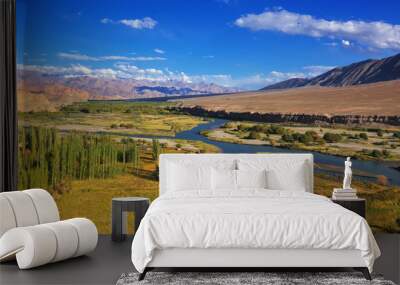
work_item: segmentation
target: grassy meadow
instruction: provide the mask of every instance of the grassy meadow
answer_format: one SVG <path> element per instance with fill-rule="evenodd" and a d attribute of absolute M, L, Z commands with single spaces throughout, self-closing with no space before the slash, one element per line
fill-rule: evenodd
<path fill-rule="evenodd" d="M 400 187 L 396 186 L 384 185 L 377 183 L 370 183 L 357 181 L 353 181 L 352 186 L 358 190 L 357 196 L 367 199 L 366 215 L 367 221 L 374 231 L 396 232 L 400 232 Z M 330 197 L 333 189 L 341 185 L 342 177 L 336 179 L 329 176 L 316 174 L 314 177 L 314 193 Z"/>
<path fill-rule="evenodd" d="M 93 101 L 76 103 L 66 106 L 55 112 L 31 112 L 19 113 L 19 125 L 39 126 L 50 128 L 55 128 L 62 131 L 76 131 L 100 133 L 130 135 L 143 135 L 174 136 L 176 132 L 190 129 L 199 124 L 205 122 L 202 118 L 174 113 L 166 108 L 170 103 L 146 103 L 118 101 Z"/>
<path fill-rule="evenodd" d="M 41 187 L 49 190 L 55 199 L 63 219 L 81 216 L 89 218 L 95 222 L 100 233 L 108 235 L 111 231 L 111 201 L 112 197 L 135 196 L 149 197 L 153 201 L 158 195 L 158 174 L 157 163 L 159 154 L 179 152 L 190 153 L 207 153 L 220 152 L 217 147 L 198 141 L 177 140 L 173 137 L 177 132 L 189 129 L 206 121 L 206 119 L 173 112 L 167 108 L 172 103 L 104 102 L 93 102 L 75 103 L 54 112 L 31 112 L 19 114 L 20 131 L 19 149 L 20 179 L 20 189 L 32 187 Z M 360 154 L 362 159 L 379 159 L 390 160 L 397 159 L 399 142 L 395 129 L 382 129 L 378 135 L 378 130 L 299 126 L 275 126 L 255 123 L 231 122 L 221 128 L 205 133 L 212 139 L 241 143 L 266 144 L 289 147 L 297 147 L 331 153 L 336 150 L 339 155 Z M 367 218 L 373 229 L 391 232 L 400 232 L 400 187 L 388 186 L 384 179 L 375 183 L 353 182 L 360 196 L 367 198 Z M 333 188 L 341 184 L 341 179 L 317 174 L 315 178 L 315 193 L 330 196 Z M 391 148 L 388 157 L 372 157 L 368 151 L 361 155 L 358 149 L 352 148 L 347 149 L 347 144 L 358 144 L 365 148 L 372 147 L 380 150 L 380 155 L 384 155 L 383 149 Z M 149 138 L 133 138 L 128 135 L 159 135 L 167 137 L 158 140 Z M 334 142 L 327 141 L 337 139 L 339 135 L 341 140 Z M 327 138 L 326 133 L 337 134 Z M 366 133 L 367 139 L 364 139 L 361 133 Z"/>

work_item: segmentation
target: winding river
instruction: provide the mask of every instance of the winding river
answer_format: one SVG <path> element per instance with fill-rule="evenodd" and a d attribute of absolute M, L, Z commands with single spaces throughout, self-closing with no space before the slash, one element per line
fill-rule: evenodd
<path fill-rule="evenodd" d="M 201 141 L 208 144 L 216 146 L 224 153 L 258 153 L 262 152 L 277 153 L 300 153 L 309 152 L 311 151 L 294 150 L 270 146 L 237 144 L 211 140 L 200 134 L 200 132 L 217 128 L 228 122 L 228 120 L 220 119 L 215 119 L 207 123 L 199 125 L 189 130 L 183 131 L 176 134 L 175 138 L 179 139 Z M 353 159 L 352 169 L 367 173 L 373 176 L 382 175 L 386 176 L 391 184 L 400 185 L 400 172 L 379 162 L 373 161 L 368 161 Z M 343 168 L 344 158 L 332 155 L 315 152 L 311 152 L 314 156 L 314 162 L 317 164 L 329 165 Z M 138 135 L 140 136 L 132 136 L 138 138 L 147 138 L 170 139 L 172 137 Z M 354 175 L 356 179 L 374 181 L 375 177 L 360 176 Z M 316 168 L 316 172 L 333 175 L 335 174 L 327 170 Z"/>

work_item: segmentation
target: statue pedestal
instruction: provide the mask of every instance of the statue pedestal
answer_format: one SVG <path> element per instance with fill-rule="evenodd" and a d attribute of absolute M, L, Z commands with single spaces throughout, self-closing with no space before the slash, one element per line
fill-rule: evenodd
<path fill-rule="evenodd" d="M 334 188 L 334 190 L 332 194 L 332 199 L 341 200 L 353 199 L 357 199 L 357 190 L 355 189 L 350 189 Z"/>

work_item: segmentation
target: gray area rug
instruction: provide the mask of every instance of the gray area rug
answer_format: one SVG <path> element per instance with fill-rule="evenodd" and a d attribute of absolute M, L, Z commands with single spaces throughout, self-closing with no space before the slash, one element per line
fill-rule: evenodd
<path fill-rule="evenodd" d="M 350 284 L 396 285 L 392 281 L 384 280 L 381 276 L 373 275 L 373 281 L 366 280 L 360 272 L 320 272 L 316 273 L 308 272 L 222 272 L 148 272 L 144 280 L 138 281 L 139 273 L 134 273 L 122 274 L 117 283 L 117 285 L 155 284 L 160 285 L 166 284 L 177 285 L 191 284 L 236 285 L 248 284 L 287 285 L 308 284 L 345 285 Z"/>

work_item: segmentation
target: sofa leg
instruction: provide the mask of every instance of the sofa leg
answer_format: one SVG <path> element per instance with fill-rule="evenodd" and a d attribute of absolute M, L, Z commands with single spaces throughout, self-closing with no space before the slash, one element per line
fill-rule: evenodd
<path fill-rule="evenodd" d="M 367 267 L 358 267 L 353 269 L 356 269 L 354 270 L 360 271 L 362 272 L 366 280 L 372 280 L 371 276 Z"/>
<path fill-rule="evenodd" d="M 143 272 L 139 274 L 138 281 L 142 281 L 145 277 L 148 270 L 146 267 Z"/>

